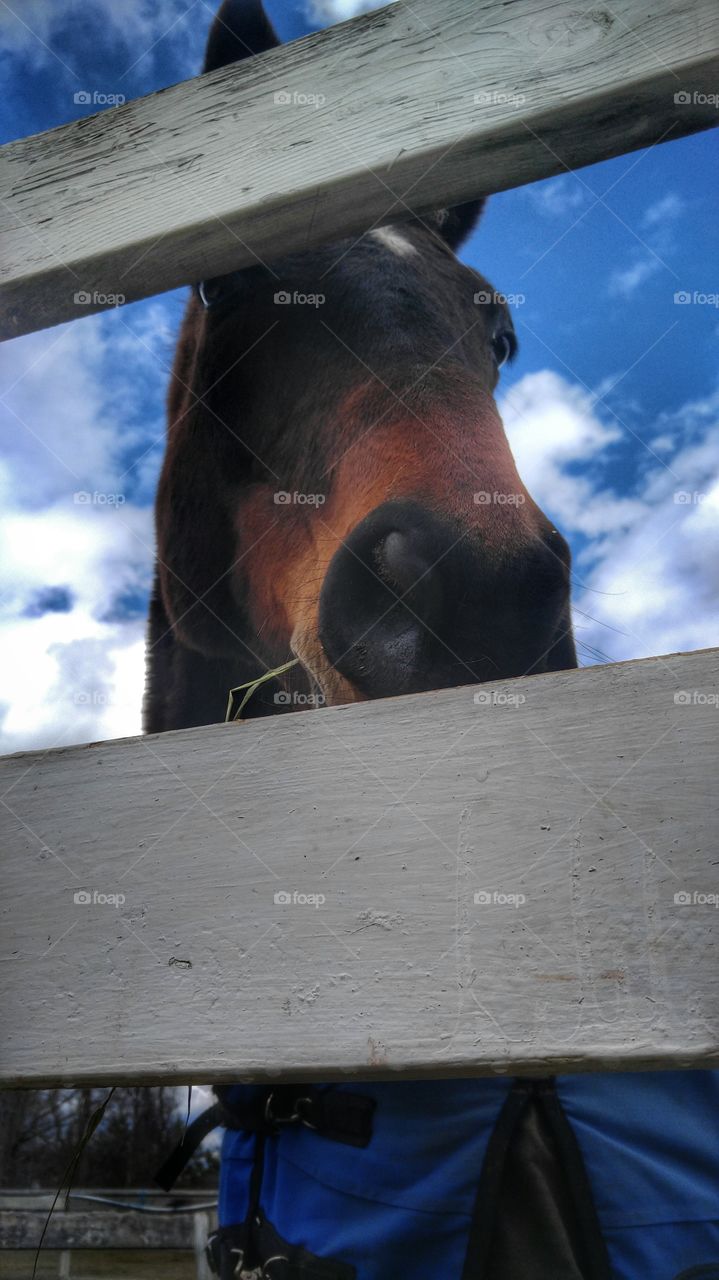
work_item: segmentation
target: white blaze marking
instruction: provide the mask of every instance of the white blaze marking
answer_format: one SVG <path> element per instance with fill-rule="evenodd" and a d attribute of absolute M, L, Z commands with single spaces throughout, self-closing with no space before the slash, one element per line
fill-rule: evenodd
<path fill-rule="evenodd" d="M 417 251 L 413 245 L 398 231 L 390 226 L 371 231 L 370 235 L 398 256 L 407 257 L 415 255 Z"/>

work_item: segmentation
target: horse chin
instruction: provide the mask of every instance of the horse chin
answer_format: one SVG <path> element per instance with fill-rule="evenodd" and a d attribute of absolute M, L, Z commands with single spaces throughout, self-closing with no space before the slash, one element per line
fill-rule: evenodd
<path fill-rule="evenodd" d="M 320 642 L 316 629 L 306 625 L 298 624 L 293 633 L 290 644 L 291 651 L 300 662 L 306 673 L 311 684 L 315 686 L 321 695 L 321 705 L 332 706 L 367 700 L 366 695 L 363 694 L 334 667 L 330 663 Z"/>

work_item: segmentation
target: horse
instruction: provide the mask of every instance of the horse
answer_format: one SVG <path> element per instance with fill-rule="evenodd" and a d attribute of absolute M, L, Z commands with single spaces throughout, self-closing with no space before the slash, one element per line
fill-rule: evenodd
<path fill-rule="evenodd" d="M 565 539 L 528 493 L 517 471 L 495 400 L 502 367 L 515 358 L 518 344 L 507 300 L 456 255 L 480 221 L 483 199 L 422 216 L 404 211 L 357 235 L 257 264 L 195 286 L 182 322 L 169 392 L 167 446 L 156 502 L 157 562 L 149 616 L 145 730 L 154 733 L 212 723 L 224 719 L 228 690 L 297 659 L 295 667 L 261 686 L 243 712 L 247 718 L 576 667 L 570 610 L 570 552 Z M 491 1275 L 513 1280 L 541 1274 L 519 1259 L 529 1230 L 532 1257 L 547 1262 L 541 1275 L 593 1276 L 584 1218 L 573 1203 L 557 1153 L 560 1140 L 544 1118 L 533 1081 L 494 1202 L 499 1225 Z M 278 39 L 259 2 L 225 0 L 211 28 L 203 71 L 208 72 L 275 47 Z M 268 1249 L 286 1258 L 293 1244 L 245 1236 L 215 1262 L 221 1275 L 238 1266 L 266 1265 Z"/>
<path fill-rule="evenodd" d="M 570 610 L 570 556 L 567 543 L 522 484 L 494 400 L 502 367 L 516 356 L 517 341 L 506 299 L 456 255 L 479 222 L 483 200 L 419 216 L 395 200 L 384 218 L 363 233 L 250 266 L 195 286 L 182 322 L 168 398 L 168 439 L 156 502 L 157 563 L 150 608 L 144 725 L 150 734 L 223 720 L 229 689 L 268 676 L 242 711 L 246 718 L 576 667 Z M 219 1087 L 211 1113 L 196 1119 L 157 1179 L 168 1187 L 213 1122 L 224 1124 L 218 1228 L 208 1243 L 209 1264 L 220 1277 L 260 1275 L 278 1280 L 597 1280 L 719 1276 L 713 1137 L 704 1117 L 717 1113 L 719 1072 L 678 1072 L 548 1077 Z M 259 0 L 224 0 L 209 32 L 204 72 L 268 51 L 279 42 Z"/>
<path fill-rule="evenodd" d="M 144 728 L 151 733 L 215 722 L 224 718 L 228 690 L 296 658 L 299 664 L 280 681 L 271 681 L 246 705 L 248 717 L 576 667 L 570 613 L 570 554 L 566 541 L 528 493 L 517 471 L 495 401 L 501 367 L 515 357 L 518 343 L 504 295 L 455 255 L 481 218 L 482 199 L 455 207 L 373 227 L 355 239 L 346 238 L 207 281 L 194 290 L 182 323 L 169 391 L 167 448 L 156 503 L 157 564 L 150 611 Z M 207 72 L 276 46 L 277 38 L 259 3 L 225 0 L 210 30 L 204 68 Z"/>

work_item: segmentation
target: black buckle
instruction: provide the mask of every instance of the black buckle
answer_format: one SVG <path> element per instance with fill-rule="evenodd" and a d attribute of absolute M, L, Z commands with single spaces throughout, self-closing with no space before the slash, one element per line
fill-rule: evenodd
<path fill-rule="evenodd" d="M 155 1175 L 155 1180 L 166 1192 L 170 1190 L 200 1144 L 210 1131 L 219 1125 L 246 1132 L 277 1135 L 281 1126 L 299 1123 L 329 1139 L 360 1148 L 367 1147 L 371 1138 L 375 1099 L 342 1090 L 313 1090 L 305 1086 L 281 1085 L 245 1104 L 232 1104 L 226 1099 L 230 1087 L 217 1086 L 218 1102 L 192 1121 L 183 1137 Z"/>
<path fill-rule="evenodd" d="M 314 1099 L 307 1095 L 298 1097 L 292 1093 L 284 1099 L 285 1107 L 283 1114 L 278 1104 L 283 1096 L 274 1091 L 268 1095 L 265 1107 L 265 1119 L 271 1131 L 275 1131 L 277 1126 L 299 1122 L 311 1129 L 316 1130 L 318 1126 L 310 1120 L 309 1116 L 315 1103 Z"/>
<path fill-rule="evenodd" d="M 290 1264 L 290 1260 L 288 1256 L 284 1254 L 276 1254 L 262 1262 L 262 1276 L 263 1280 L 282 1280 L 284 1274 L 287 1274 L 284 1268 L 289 1268 Z M 269 1270 L 275 1264 L 279 1264 L 281 1271 L 273 1273 Z"/>
<path fill-rule="evenodd" d="M 367 1096 L 341 1090 L 317 1090 L 281 1086 L 269 1094 L 265 1106 L 265 1122 L 270 1132 L 276 1134 L 280 1126 L 299 1123 L 329 1139 L 360 1148 L 367 1147 L 371 1138 L 375 1100 Z"/>
<path fill-rule="evenodd" d="M 252 1216 L 245 1224 L 222 1228 L 209 1237 L 206 1250 L 209 1267 L 221 1280 L 230 1280 L 241 1275 L 243 1266 L 264 1280 L 356 1280 L 356 1267 L 339 1260 L 320 1257 L 301 1246 L 295 1245 L 282 1238 L 271 1223 L 259 1213 Z"/>
<path fill-rule="evenodd" d="M 208 1238 L 205 1248 L 205 1254 L 210 1270 L 222 1280 L 227 1280 L 231 1277 L 241 1277 L 245 1255 L 244 1245 L 234 1244 L 227 1237 L 223 1238 L 219 1233 L 213 1232 Z"/>

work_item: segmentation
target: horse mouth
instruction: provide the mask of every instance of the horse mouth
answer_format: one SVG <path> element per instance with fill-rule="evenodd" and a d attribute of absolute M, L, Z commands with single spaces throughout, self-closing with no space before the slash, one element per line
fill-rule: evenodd
<path fill-rule="evenodd" d="M 292 655 L 298 659 L 306 674 L 310 683 L 318 692 L 320 705 L 332 706 L 367 700 L 367 696 L 362 693 L 331 664 L 321 644 L 316 629 L 306 624 L 298 624 L 292 635 L 290 645 Z"/>

